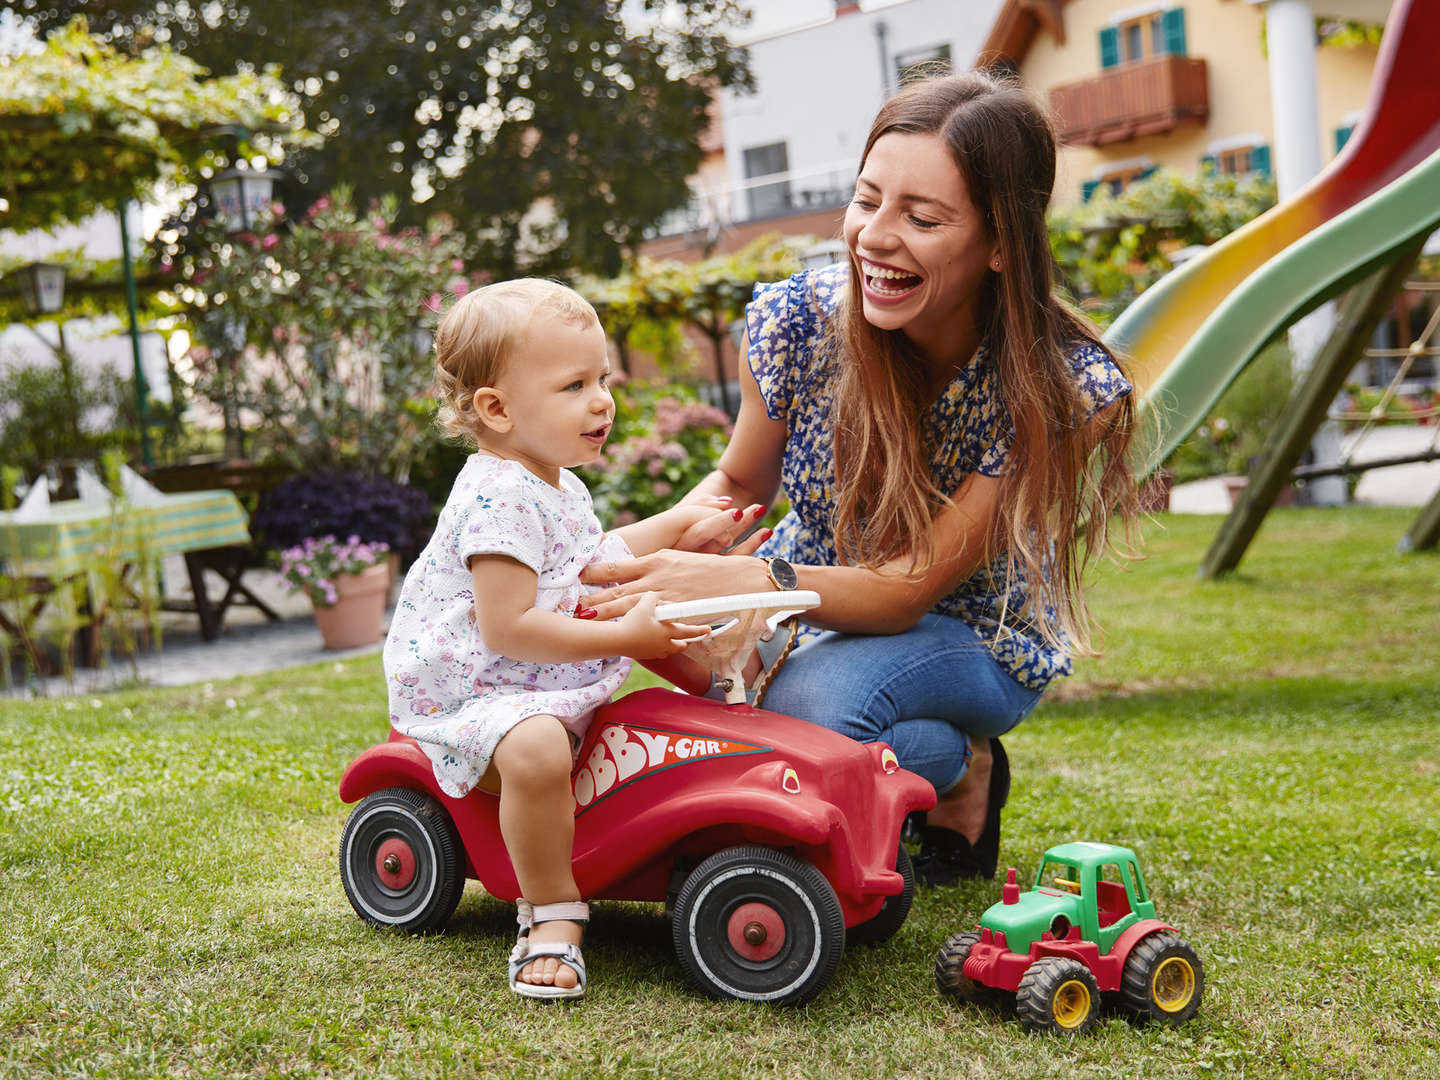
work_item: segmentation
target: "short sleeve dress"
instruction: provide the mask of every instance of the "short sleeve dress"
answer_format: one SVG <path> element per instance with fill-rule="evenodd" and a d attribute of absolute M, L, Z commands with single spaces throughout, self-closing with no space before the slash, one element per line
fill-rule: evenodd
<path fill-rule="evenodd" d="M 512 660 L 489 649 L 480 634 L 474 614 L 475 597 L 468 559 L 477 554 L 501 554 L 518 560 L 538 575 L 537 607 L 572 615 L 583 590 L 578 575 L 592 560 L 630 558 L 625 542 L 603 532 L 583 483 L 563 468 L 558 489 L 516 463 L 476 452 L 463 465 L 428 544 L 406 575 L 383 652 L 392 727 L 417 740 L 431 759 L 438 784 L 447 795 L 463 797 L 483 775 L 501 738 L 523 719 L 539 714 L 557 716 L 579 744 L 597 707 L 607 701 L 626 679 L 631 661 L 621 657 L 562 664 L 542 664 Z"/>
<path fill-rule="evenodd" d="M 838 561 L 831 524 L 834 501 L 833 429 L 830 414 L 835 361 L 822 346 L 826 331 L 848 287 L 848 265 L 799 273 L 785 281 L 758 285 L 747 311 L 748 359 L 770 419 L 784 421 L 788 433 L 782 466 L 782 485 L 792 507 L 757 554 L 780 556 L 801 565 L 837 565 Z M 932 441 L 931 476 L 939 490 L 951 492 L 972 472 L 996 477 L 1005 471 L 1012 432 L 988 348 L 983 343 L 969 364 L 957 374 L 931 407 L 928 428 Z M 1025 687 L 1041 691 L 1054 678 L 1072 671 L 1068 652 L 1048 644 L 1026 616 L 1033 588 L 1017 570 L 1007 581 L 1003 557 L 983 567 L 935 605 L 934 612 L 966 621 L 977 633 L 1000 665 Z M 1069 355 L 1072 372 L 1091 413 L 1131 392 L 1130 384 L 1106 351 L 1088 342 L 1077 345 Z M 801 641 L 820 632 L 806 628 Z"/>

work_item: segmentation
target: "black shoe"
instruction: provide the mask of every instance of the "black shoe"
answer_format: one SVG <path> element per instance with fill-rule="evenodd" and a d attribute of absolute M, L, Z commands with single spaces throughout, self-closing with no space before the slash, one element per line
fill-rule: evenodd
<path fill-rule="evenodd" d="M 993 760 L 989 786 L 987 815 L 983 833 L 973 845 L 962 833 L 939 826 L 926 825 L 920 830 L 921 851 L 912 861 L 916 882 L 931 887 L 952 885 L 963 879 L 991 879 L 997 870 L 1000 833 L 1000 811 L 1007 801 L 1010 787 L 1010 773 L 1007 756 L 999 739 L 992 738 L 990 742 Z"/>

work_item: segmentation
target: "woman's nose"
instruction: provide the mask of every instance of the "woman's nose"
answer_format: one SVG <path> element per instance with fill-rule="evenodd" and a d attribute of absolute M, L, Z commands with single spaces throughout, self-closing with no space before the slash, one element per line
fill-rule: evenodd
<path fill-rule="evenodd" d="M 893 216 L 883 208 L 872 214 L 859 231 L 857 238 L 861 247 L 873 250 L 884 250 L 893 244 L 894 234 L 894 225 Z"/>

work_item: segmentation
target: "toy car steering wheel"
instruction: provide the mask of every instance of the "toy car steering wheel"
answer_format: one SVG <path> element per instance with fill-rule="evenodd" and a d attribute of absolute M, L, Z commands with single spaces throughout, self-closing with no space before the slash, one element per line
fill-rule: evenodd
<path fill-rule="evenodd" d="M 744 661 L 760 640 L 768 640 L 780 623 L 791 616 L 820 605 L 819 594 L 808 589 L 727 595 L 659 605 L 654 614 L 659 621 L 691 621 L 701 618 L 719 619 L 730 615 L 730 621 L 713 628 L 709 636 L 692 642 L 688 650 L 691 655 L 710 668 L 725 691 L 727 704 L 743 704 L 746 700 L 746 687 L 743 674 Z"/>

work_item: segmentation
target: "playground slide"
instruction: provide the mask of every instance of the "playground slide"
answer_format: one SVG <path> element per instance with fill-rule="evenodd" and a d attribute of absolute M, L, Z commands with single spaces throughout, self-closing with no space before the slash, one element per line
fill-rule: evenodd
<path fill-rule="evenodd" d="M 1203 421 L 1223 392 L 1270 340 L 1301 316 L 1388 263 L 1440 226 L 1440 82 L 1433 75 L 1433 46 L 1440 37 L 1440 4 L 1429 0 L 1396 0 L 1382 41 L 1365 116 L 1337 158 L 1302 190 L 1163 278 L 1138 298 L 1106 332 L 1105 342 L 1129 355 L 1143 410 L 1158 409 L 1161 423 L 1144 453 L 1147 472 Z"/>

